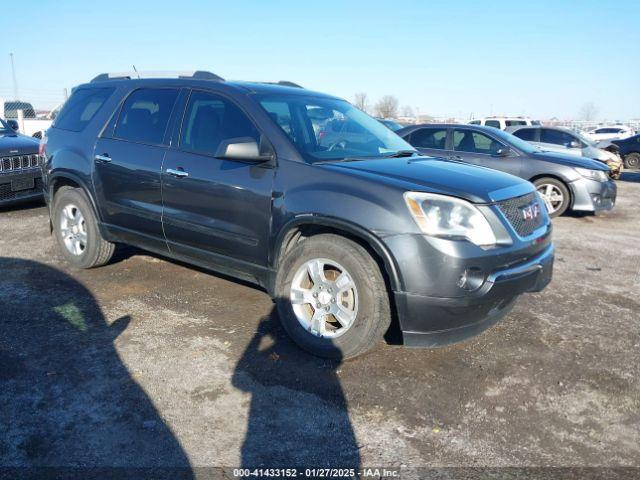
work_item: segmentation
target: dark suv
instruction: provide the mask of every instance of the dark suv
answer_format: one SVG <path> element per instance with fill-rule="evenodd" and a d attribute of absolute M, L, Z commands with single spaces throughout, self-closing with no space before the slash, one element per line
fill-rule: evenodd
<path fill-rule="evenodd" d="M 39 142 L 32 138 L 17 133 L 8 123 L 0 119 L 0 206 L 38 198 L 42 199 L 42 188 L 40 158 L 38 154 Z"/>
<path fill-rule="evenodd" d="M 63 255 L 76 267 L 87 268 L 107 264 L 117 243 L 126 243 L 259 284 L 274 297 L 283 326 L 299 345 L 317 355 L 346 358 L 362 353 L 378 342 L 396 317 L 406 345 L 433 346 L 459 341 L 483 330 L 508 313 L 520 293 L 542 290 L 550 281 L 553 259 L 550 221 L 543 203 L 530 183 L 501 172 L 421 156 L 391 130 L 343 100 L 292 86 L 226 81 L 205 71 L 186 77 L 159 79 L 113 78 L 103 74 L 90 83 L 77 87 L 50 129 L 46 141 L 45 189 L 53 230 Z M 336 125 L 357 125 L 358 136 L 347 131 L 342 137 Z"/>

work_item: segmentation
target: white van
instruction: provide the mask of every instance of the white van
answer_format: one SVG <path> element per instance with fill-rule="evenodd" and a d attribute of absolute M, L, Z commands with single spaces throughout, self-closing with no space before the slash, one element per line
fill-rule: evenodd
<path fill-rule="evenodd" d="M 504 130 L 508 127 L 540 125 L 540 121 L 531 119 L 527 117 L 504 117 L 493 116 L 480 119 L 476 119 L 469 122 L 469 124 L 476 125 L 480 125 L 492 127 Z"/>

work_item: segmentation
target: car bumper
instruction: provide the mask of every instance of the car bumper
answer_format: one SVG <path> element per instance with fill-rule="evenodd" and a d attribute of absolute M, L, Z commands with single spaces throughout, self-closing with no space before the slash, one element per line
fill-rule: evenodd
<path fill-rule="evenodd" d="M 12 173 L 0 174 L 0 205 L 7 205 L 29 200 L 42 198 L 43 192 L 43 187 L 40 169 L 35 169 L 17 173 Z M 25 184 L 31 185 L 31 181 L 33 186 L 29 188 L 23 188 Z"/>
<path fill-rule="evenodd" d="M 403 332 L 404 345 L 422 347 L 435 347 L 458 342 L 476 335 L 487 329 L 509 313 L 519 295 L 523 293 L 541 291 L 548 285 L 552 277 L 554 254 L 554 247 L 551 243 L 542 252 L 526 262 L 503 269 L 492 272 L 481 287 L 471 295 L 465 297 L 447 298 L 434 297 L 404 292 L 395 292 L 394 297 Z"/>
<path fill-rule="evenodd" d="M 571 186 L 573 200 L 572 203 L 572 209 L 578 211 L 583 211 L 594 212 L 611 210 L 615 205 L 617 194 L 617 187 L 614 181 L 610 180 L 603 182 L 582 178 L 568 184 Z"/>

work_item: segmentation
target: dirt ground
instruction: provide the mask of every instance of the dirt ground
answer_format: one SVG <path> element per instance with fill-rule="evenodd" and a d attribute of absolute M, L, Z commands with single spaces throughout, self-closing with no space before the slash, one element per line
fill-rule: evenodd
<path fill-rule="evenodd" d="M 269 296 L 257 288 L 132 249 L 124 251 L 109 266 L 84 272 L 67 268 L 48 233 L 47 209 L 39 203 L 0 211 L 0 467 L 65 466 L 182 467 L 197 474 L 197 466 L 413 467 L 542 466 L 640 467 L 640 173 L 626 173 L 619 183 L 619 200 L 613 212 L 597 216 L 567 216 L 554 220 L 554 237 L 557 249 L 554 279 L 544 292 L 522 296 L 513 312 L 494 328 L 465 343 L 433 350 L 411 349 L 383 344 L 369 354 L 341 364 L 312 357 L 297 349 L 280 327 Z M 424 476 L 409 469 L 403 479 Z"/>

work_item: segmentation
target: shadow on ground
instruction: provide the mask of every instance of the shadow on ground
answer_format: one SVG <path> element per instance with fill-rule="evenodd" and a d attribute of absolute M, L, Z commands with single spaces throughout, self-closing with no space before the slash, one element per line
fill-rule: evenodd
<path fill-rule="evenodd" d="M 275 309 L 259 325 L 255 334 L 244 351 L 234 371 L 233 384 L 236 388 L 251 393 L 250 409 L 246 435 L 242 447 L 242 466 L 246 468 L 263 467 L 301 467 L 359 469 L 360 464 L 360 453 L 349 417 L 346 400 L 338 376 L 341 360 L 325 360 L 306 354 L 293 344 L 281 327 Z"/>
<path fill-rule="evenodd" d="M 82 285 L 63 272 L 37 262 L 0 257 L 0 401 L 0 467 L 38 468 L 37 478 L 48 477 L 46 467 L 72 467 L 71 474 L 78 468 L 119 467 L 127 471 L 130 467 L 144 468 L 136 473 L 136 478 L 166 478 L 167 468 L 178 469 L 171 473 L 170 478 L 192 478 L 191 469 L 186 454 L 149 399 L 120 360 L 113 343 L 127 327 L 130 319 L 125 316 L 108 325 L 91 293 Z M 104 478 L 115 476 L 104 472 Z"/>

